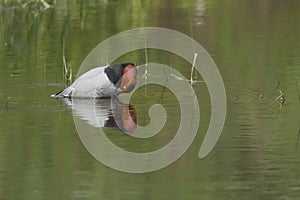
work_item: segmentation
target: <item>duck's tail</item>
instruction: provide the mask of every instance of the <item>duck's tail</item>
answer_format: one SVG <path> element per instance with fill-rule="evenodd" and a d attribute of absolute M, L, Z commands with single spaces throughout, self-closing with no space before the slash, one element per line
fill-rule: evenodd
<path fill-rule="evenodd" d="M 50 95 L 50 97 L 55 98 L 70 98 L 72 94 L 74 88 L 70 87 L 66 87 L 68 88 L 62 90 L 59 92 L 55 94 Z"/>

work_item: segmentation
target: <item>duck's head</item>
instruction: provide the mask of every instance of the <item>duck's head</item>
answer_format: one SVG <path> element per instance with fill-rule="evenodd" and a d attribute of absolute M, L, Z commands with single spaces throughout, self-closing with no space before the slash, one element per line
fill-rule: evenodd
<path fill-rule="evenodd" d="M 127 93 L 131 92 L 134 88 L 136 83 L 136 79 L 137 71 L 135 65 L 131 63 L 123 63 L 119 64 L 113 64 L 108 66 L 105 71 L 110 80 L 115 84 L 116 88 L 114 95 L 117 95 L 121 93 Z"/>
<path fill-rule="evenodd" d="M 128 64 L 124 69 L 122 78 L 121 79 L 121 83 L 119 87 L 119 93 L 127 93 L 131 92 L 134 88 L 136 83 L 136 77 L 137 71 L 134 65 L 130 64 Z"/>

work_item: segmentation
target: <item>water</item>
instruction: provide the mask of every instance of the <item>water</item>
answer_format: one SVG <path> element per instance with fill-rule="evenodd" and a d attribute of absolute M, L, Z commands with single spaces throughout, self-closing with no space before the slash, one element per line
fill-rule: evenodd
<path fill-rule="evenodd" d="M 299 116 L 300 64 L 300 25 L 300 2 L 296 0 L 284 1 L 216 1 L 199 1 L 131 1 L 57 1 L 54 8 L 43 10 L 38 6 L 29 5 L 22 7 L 16 2 L 0 4 L 0 145 L 0 199 L 211 199 L 298 199 L 300 195 L 300 165 L 298 139 L 300 124 Z M 73 77 L 86 56 L 98 43 L 119 32 L 143 26 L 156 26 L 174 29 L 192 37 L 202 44 L 215 61 L 222 75 L 226 89 L 228 110 L 223 132 L 213 151 L 205 159 L 199 160 L 197 155 L 207 129 L 210 116 L 210 99 L 205 83 L 197 83 L 194 88 L 198 93 L 201 115 L 198 134 L 192 145 L 182 157 L 167 168 L 147 174 L 132 174 L 122 173 L 105 166 L 93 158 L 83 145 L 77 133 L 73 119 L 72 111 L 64 102 L 49 98 L 49 95 L 62 89 L 65 85 L 63 70 L 63 54 L 73 71 Z M 167 144 L 177 130 L 180 111 L 175 96 L 158 86 L 153 85 L 146 88 L 142 88 L 134 95 L 131 103 L 135 109 L 137 120 L 140 125 L 146 125 L 150 120 L 147 113 L 151 104 L 160 103 L 165 107 L 169 118 L 162 132 L 146 141 L 129 137 L 122 133 L 116 128 L 104 128 L 107 137 L 124 149 L 139 152 L 145 152 L 157 149 Z M 148 60 L 170 65 L 189 78 L 190 72 L 187 62 L 173 54 L 152 50 L 148 50 Z M 142 64 L 146 61 L 145 50 L 139 50 L 118 59 Z M 283 91 L 286 101 L 282 106 L 275 99 L 280 95 L 279 90 Z M 263 96 L 261 101 L 259 95 Z"/>

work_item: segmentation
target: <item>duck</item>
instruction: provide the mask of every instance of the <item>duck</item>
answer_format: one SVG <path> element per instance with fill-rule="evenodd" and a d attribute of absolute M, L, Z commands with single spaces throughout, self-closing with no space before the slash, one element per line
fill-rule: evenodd
<path fill-rule="evenodd" d="M 76 79 L 70 86 L 55 94 L 53 94 L 49 97 L 58 98 L 101 98 L 108 97 L 117 96 L 122 93 L 130 93 L 134 89 L 136 82 L 137 69 L 133 63 L 120 63 L 118 64 L 112 64 L 105 66 L 97 67 L 88 71 Z"/>

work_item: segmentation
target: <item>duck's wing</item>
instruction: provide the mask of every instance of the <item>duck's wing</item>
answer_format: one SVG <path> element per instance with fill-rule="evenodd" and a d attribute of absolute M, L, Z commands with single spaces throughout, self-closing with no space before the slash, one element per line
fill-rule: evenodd
<path fill-rule="evenodd" d="M 72 97 L 79 97 L 92 98 L 111 97 L 111 96 L 116 88 L 115 86 L 109 79 L 104 71 L 103 71 L 95 76 L 92 75 L 87 78 L 79 79 L 74 84 L 73 86 Z"/>

